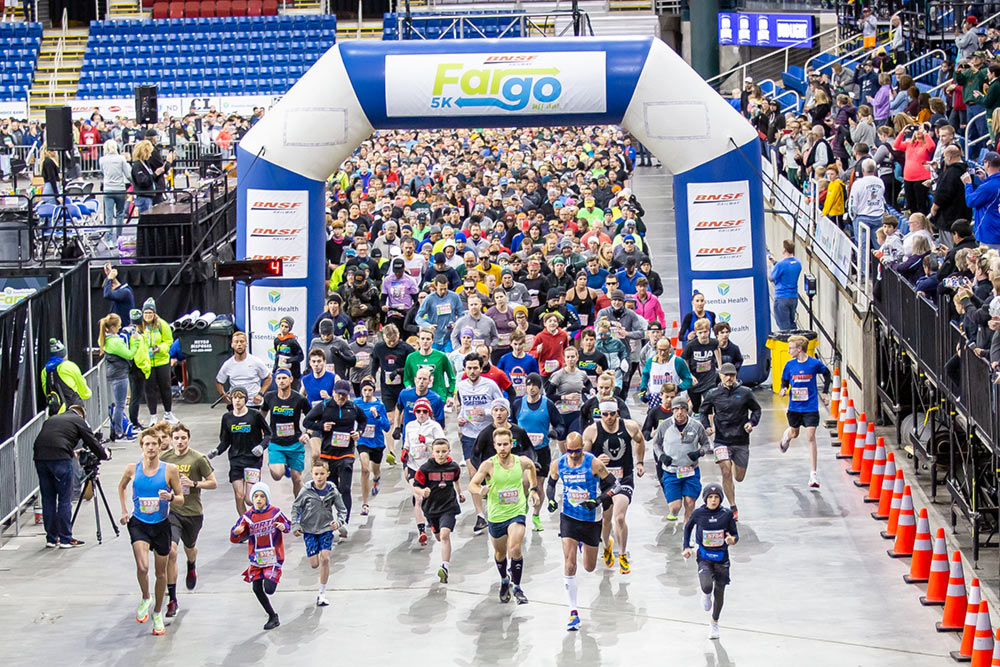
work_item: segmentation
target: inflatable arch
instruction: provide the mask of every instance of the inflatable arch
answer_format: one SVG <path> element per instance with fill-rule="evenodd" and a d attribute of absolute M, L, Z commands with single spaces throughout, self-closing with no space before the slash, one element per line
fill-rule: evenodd
<path fill-rule="evenodd" d="M 306 331 L 324 306 L 325 244 L 325 181 L 373 130 L 619 124 L 647 147 L 673 175 L 681 309 L 690 310 L 687 295 L 697 289 L 706 295 L 708 308 L 735 325 L 732 337 L 747 356 L 740 376 L 746 381 L 762 381 L 768 373 L 765 343 L 770 326 L 758 139 L 755 130 L 670 48 L 658 39 L 645 37 L 364 42 L 352 41 L 336 45 L 315 64 L 242 140 L 238 152 L 238 211 L 237 258 L 283 257 L 284 276 L 237 289 L 236 322 L 249 330 L 253 348 L 259 355 L 269 348 L 280 316 L 295 315 L 299 331 Z"/>

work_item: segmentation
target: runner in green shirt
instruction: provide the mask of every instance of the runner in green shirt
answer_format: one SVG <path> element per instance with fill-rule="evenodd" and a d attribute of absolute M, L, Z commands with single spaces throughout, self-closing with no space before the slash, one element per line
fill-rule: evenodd
<path fill-rule="evenodd" d="M 494 431 L 493 438 L 496 455 L 482 463 L 469 485 L 470 493 L 483 495 L 487 501 L 487 513 L 488 527 L 494 551 L 494 559 L 501 578 L 499 597 L 501 602 L 506 603 L 511 599 L 511 580 L 513 584 L 513 595 L 519 605 L 529 602 L 520 587 L 523 568 L 523 560 L 521 547 L 525 532 L 527 507 L 524 486 L 524 477 L 526 473 L 532 502 L 538 504 L 537 481 L 534 464 L 528 457 L 511 455 L 513 435 L 509 429 L 502 428 Z M 510 558 L 510 578 L 507 573 L 508 557 Z"/>
<path fill-rule="evenodd" d="M 425 366 L 431 371 L 433 391 L 446 401 L 449 406 L 453 403 L 453 398 L 456 388 L 456 378 L 454 370 L 446 354 L 438 350 L 433 349 L 433 334 L 430 329 L 422 329 L 419 334 L 418 349 L 406 356 L 403 379 L 405 387 L 414 387 L 414 381 L 417 370 Z"/>

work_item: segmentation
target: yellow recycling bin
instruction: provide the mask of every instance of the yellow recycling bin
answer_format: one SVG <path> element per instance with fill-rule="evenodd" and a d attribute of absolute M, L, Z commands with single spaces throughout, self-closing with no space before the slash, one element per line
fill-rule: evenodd
<path fill-rule="evenodd" d="M 772 389 L 775 394 L 780 393 L 782 372 L 786 364 L 792 358 L 789 352 L 788 339 L 794 335 L 800 335 L 808 338 L 807 354 L 813 356 L 818 345 L 818 334 L 810 330 L 795 330 L 789 331 L 776 332 L 769 334 L 766 347 L 771 350 L 771 363 Z"/>

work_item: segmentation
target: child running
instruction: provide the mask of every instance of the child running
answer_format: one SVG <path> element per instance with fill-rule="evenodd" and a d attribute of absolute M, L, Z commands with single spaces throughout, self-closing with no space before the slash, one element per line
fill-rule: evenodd
<path fill-rule="evenodd" d="M 242 515 L 232 529 L 230 539 L 234 543 L 248 541 L 249 566 L 243 573 L 244 580 L 252 584 L 253 591 L 263 609 L 268 613 L 268 619 L 262 629 L 269 630 L 279 627 L 280 621 L 267 596 L 273 594 L 280 579 L 284 557 L 283 538 L 282 534 L 289 531 L 291 522 L 280 510 L 270 504 L 270 489 L 264 482 L 258 482 L 250 489 L 251 508 Z"/>
<path fill-rule="evenodd" d="M 413 482 L 414 488 L 421 490 L 423 512 L 436 538 L 441 544 L 442 563 L 437 573 L 441 583 L 448 583 L 448 573 L 452 549 L 450 536 L 456 525 L 456 517 L 462 511 L 459 503 L 465 501 L 459 481 L 461 467 L 450 458 L 450 442 L 445 438 L 436 438 L 432 445 L 432 459 L 422 464 L 415 474 Z"/>
<path fill-rule="evenodd" d="M 426 531 L 425 516 L 422 508 L 424 495 L 415 487 L 415 478 L 422 465 L 430 459 L 432 445 L 435 441 L 446 437 L 443 427 L 431 418 L 431 403 L 425 398 L 419 398 L 414 405 L 415 419 L 406 425 L 401 453 L 401 459 L 405 467 L 405 477 L 413 489 L 413 511 L 418 533 L 419 544 L 424 545 L 429 540 Z"/>
<path fill-rule="evenodd" d="M 318 607 L 329 606 L 325 593 L 330 571 L 330 560 L 333 542 L 333 531 L 337 530 L 340 524 L 346 522 L 346 508 L 341 495 L 335 486 L 327 483 L 329 472 L 326 462 L 318 457 L 314 457 L 311 470 L 312 482 L 304 486 L 294 501 L 291 512 L 294 519 L 292 530 L 296 537 L 303 537 L 310 566 L 314 569 L 320 568 L 319 576 L 320 580 L 316 603 Z M 338 515 L 334 517 L 332 509 L 335 505 Z"/>
<path fill-rule="evenodd" d="M 685 525 L 683 558 L 688 559 L 693 554 L 692 535 L 697 546 L 698 575 L 703 594 L 704 609 L 712 613 L 710 625 L 709 639 L 719 639 L 718 623 L 723 605 L 725 588 L 730 582 L 730 564 L 728 548 L 739 540 L 737 524 L 732 512 L 722 506 L 723 492 L 722 486 L 714 482 L 706 485 L 703 495 L 704 504 L 693 511 Z"/>

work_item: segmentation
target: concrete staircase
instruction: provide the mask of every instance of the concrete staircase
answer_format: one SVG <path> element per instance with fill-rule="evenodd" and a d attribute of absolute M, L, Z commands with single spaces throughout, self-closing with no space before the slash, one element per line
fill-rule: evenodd
<path fill-rule="evenodd" d="M 148 10 L 144 11 L 141 5 L 141 0 L 110 0 L 108 8 L 108 19 L 148 19 L 152 17 L 152 12 Z"/>
<path fill-rule="evenodd" d="M 57 63 L 59 41 L 63 36 L 63 31 L 58 28 L 44 30 L 38 59 L 31 88 L 29 92 L 29 118 L 42 119 L 44 115 L 44 108 L 49 105 L 70 103 L 75 97 L 88 37 L 88 28 L 70 29 L 66 30 L 61 62 Z"/>

